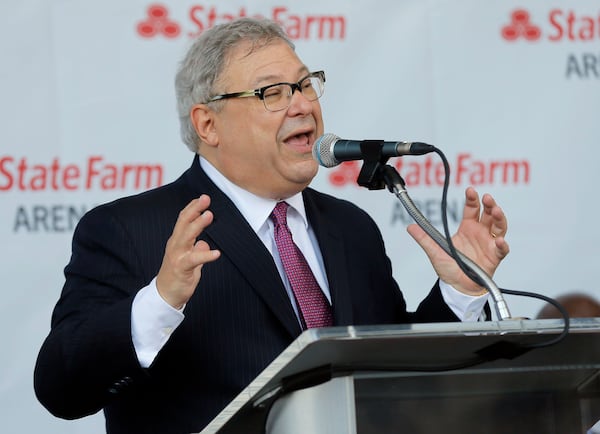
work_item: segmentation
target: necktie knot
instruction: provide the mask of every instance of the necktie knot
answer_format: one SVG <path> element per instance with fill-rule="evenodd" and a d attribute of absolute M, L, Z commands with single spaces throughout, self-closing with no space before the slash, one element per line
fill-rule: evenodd
<path fill-rule="evenodd" d="M 278 202 L 272 212 L 271 217 L 275 225 L 287 226 L 287 210 L 289 206 L 286 202 L 282 201 Z"/>

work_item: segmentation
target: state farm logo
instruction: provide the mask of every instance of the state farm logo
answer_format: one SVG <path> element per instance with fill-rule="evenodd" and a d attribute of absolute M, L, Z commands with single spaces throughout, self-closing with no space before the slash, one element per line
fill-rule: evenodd
<path fill-rule="evenodd" d="M 147 17 L 137 25 L 137 31 L 139 35 L 145 38 L 150 38 L 160 34 L 168 38 L 175 38 L 182 32 L 179 24 L 169 18 L 167 8 L 161 5 L 150 5 L 147 10 Z"/>
<path fill-rule="evenodd" d="M 524 40 L 532 42 L 544 39 L 553 43 L 566 42 L 573 42 L 592 43 L 600 41 L 600 12 L 589 13 L 580 10 L 555 8 L 549 10 L 545 18 L 540 14 L 537 20 L 533 20 L 528 10 L 519 7 L 510 13 L 510 23 L 502 25 L 500 33 L 503 38 L 510 42 L 520 40 Z"/>
<path fill-rule="evenodd" d="M 579 48 L 579 52 L 573 51 L 567 55 L 564 71 L 566 79 L 600 79 L 600 53 L 589 50 L 590 45 L 595 48 L 600 39 L 600 12 L 557 8 L 550 9 L 544 19 L 543 12 L 537 11 L 537 20 L 533 20 L 528 10 L 519 7 L 510 13 L 510 22 L 501 26 L 500 33 L 503 39 L 511 43 L 521 40 L 534 43 L 570 44 Z M 580 51 L 587 48 L 588 51 Z"/>
<path fill-rule="evenodd" d="M 292 40 L 345 40 L 347 32 L 347 17 L 342 14 L 331 14 L 297 13 L 288 6 L 272 6 L 261 11 L 250 11 L 246 5 L 233 9 L 221 3 L 213 5 L 197 4 L 191 6 L 187 12 L 186 21 L 172 19 L 168 9 L 160 4 L 152 4 L 146 9 L 145 16 L 142 20 L 136 23 L 136 33 L 143 38 L 150 39 L 160 36 L 171 39 L 183 36 L 194 38 L 199 36 L 202 32 L 219 24 L 233 20 L 240 17 L 267 17 L 280 24 Z"/>
<path fill-rule="evenodd" d="M 501 32 L 503 38 L 509 41 L 513 41 L 521 37 L 530 41 L 534 41 L 539 39 L 541 35 L 541 29 L 536 25 L 531 23 L 529 12 L 523 9 L 517 9 L 511 13 L 511 22 L 507 25 L 503 26 Z"/>

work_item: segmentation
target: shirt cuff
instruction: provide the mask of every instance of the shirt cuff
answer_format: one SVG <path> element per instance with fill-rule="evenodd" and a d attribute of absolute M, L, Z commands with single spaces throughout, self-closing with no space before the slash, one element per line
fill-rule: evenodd
<path fill-rule="evenodd" d="M 150 366 L 159 352 L 169 339 L 172 333 L 184 319 L 183 308 L 179 310 L 172 307 L 160 296 L 156 287 L 156 277 L 149 284 L 138 292 L 135 297 L 132 305 L 131 320 L 131 331 L 133 344 L 140 364 L 144 369 Z"/>
<path fill-rule="evenodd" d="M 462 293 L 440 279 L 439 282 L 439 286 L 444 300 L 457 317 L 462 321 L 479 321 L 485 319 L 485 314 L 483 310 L 488 300 L 489 292 L 479 296 L 473 296 Z"/>

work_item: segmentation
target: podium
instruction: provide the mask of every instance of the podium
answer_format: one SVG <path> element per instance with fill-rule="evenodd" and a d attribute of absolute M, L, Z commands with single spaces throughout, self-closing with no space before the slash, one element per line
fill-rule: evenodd
<path fill-rule="evenodd" d="M 306 330 L 217 416 L 201 433 L 240 433 L 314 434 L 429 433 L 486 433 L 582 434 L 600 420 L 600 318 L 572 319 L 569 334 L 557 343 L 523 352 L 514 350 L 524 345 L 536 345 L 556 338 L 564 328 L 562 320 L 517 320 L 471 323 L 434 323 L 387 326 L 337 327 Z"/>

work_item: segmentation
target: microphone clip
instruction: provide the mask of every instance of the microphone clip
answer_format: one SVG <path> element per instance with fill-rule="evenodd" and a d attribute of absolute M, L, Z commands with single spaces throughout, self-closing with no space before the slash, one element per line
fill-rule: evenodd
<path fill-rule="evenodd" d="M 370 190 L 378 190 L 386 188 L 386 184 L 384 180 L 383 169 L 389 157 L 385 157 L 382 152 L 384 141 L 382 140 L 366 140 L 361 142 L 360 146 L 364 162 L 358 177 L 357 180 L 358 185 L 368 188 Z"/>

